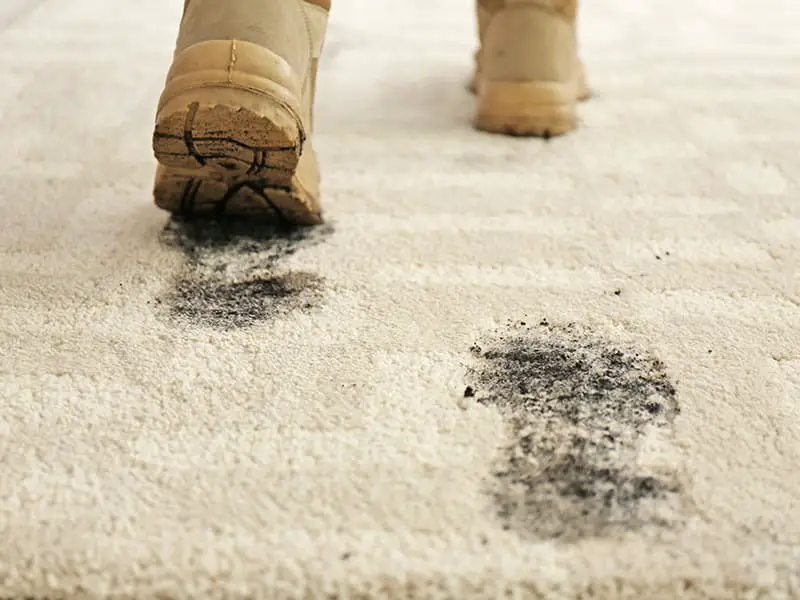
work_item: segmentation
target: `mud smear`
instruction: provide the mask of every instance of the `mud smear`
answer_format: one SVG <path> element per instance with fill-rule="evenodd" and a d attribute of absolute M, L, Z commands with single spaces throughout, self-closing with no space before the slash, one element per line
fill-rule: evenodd
<path fill-rule="evenodd" d="M 307 310 L 318 306 L 322 298 L 324 280 L 316 274 L 288 270 L 283 267 L 283 261 L 297 252 L 323 241 L 331 232 L 330 227 L 304 228 L 291 228 L 242 220 L 202 220 L 173 218 L 161 234 L 162 244 L 180 250 L 186 257 L 185 267 L 175 280 L 171 289 L 157 300 L 174 320 L 214 329 L 233 329 L 244 328 L 299 310 Z"/>
<path fill-rule="evenodd" d="M 677 526 L 682 519 L 684 499 L 677 461 L 642 461 L 642 443 L 656 439 L 676 456 L 670 442 L 672 425 L 679 412 L 675 388 L 669 380 L 663 363 L 648 353 L 610 343 L 575 325 L 554 326 L 544 321 L 537 325 L 514 324 L 471 349 L 476 363 L 469 375 L 468 397 L 484 405 L 497 406 L 507 418 L 512 438 L 496 472 L 492 494 L 505 527 L 535 539 L 572 541 L 627 533 L 649 527 L 661 528 Z"/>

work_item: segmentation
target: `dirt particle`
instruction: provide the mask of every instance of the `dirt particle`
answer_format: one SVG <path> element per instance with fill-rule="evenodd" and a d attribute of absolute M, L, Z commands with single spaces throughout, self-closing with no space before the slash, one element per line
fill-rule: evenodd
<path fill-rule="evenodd" d="M 464 391 L 464 397 L 467 398 L 471 398 L 475 396 L 475 391 L 473 387 L 469 386 L 467 386 Z"/>
<path fill-rule="evenodd" d="M 662 407 L 661 403 L 655 402 L 649 402 L 645 405 L 648 412 L 653 415 L 657 414 L 661 411 Z"/>

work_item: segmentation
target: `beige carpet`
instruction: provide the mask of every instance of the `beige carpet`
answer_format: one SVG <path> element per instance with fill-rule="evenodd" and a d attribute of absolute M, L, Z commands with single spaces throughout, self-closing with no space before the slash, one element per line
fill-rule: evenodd
<path fill-rule="evenodd" d="M 465 90 L 473 47 L 471 6 L 466 0 L 338 1 L 320 89 L 319 136 L 329 226 L 313 233 L 289 235 L 255 228 L 173 223 L 151 205 L 149 137 L 154 105 L 171 50 L 179 3 L 156 0 L 2 0 L 0 33 L 0 598 L 454 598 L 796 598 L 800 596 L 800 50 L 798 4 L 787 0 L 718 2 L 599 0 L 588 2 L 582 28 L 585 56 L 597 97 L 582 109 L 582 131 L 547 143 L 479 135 L 468 127 L 474 102 Z"/>

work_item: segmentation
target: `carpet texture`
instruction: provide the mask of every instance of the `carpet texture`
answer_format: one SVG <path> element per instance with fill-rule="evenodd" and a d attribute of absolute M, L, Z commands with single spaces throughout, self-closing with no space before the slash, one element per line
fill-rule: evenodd
<path fill-rule="evenodd" d="M 581 22 L 584 54 L 596 98 L 581 108 L 583 127 L 576 135 L 548 142 L 481 135 L 469 128 L 474 101 L 466 91 L 474 42 L 471 5 L 457 0 L 336 3 L 322 75 L 317 123 L 328 225 L 313 231 L 289 233 L 256 226 L 173 222 L 150 204 L 153 160 L 148 149 L 155 103 L 169 60 L 180 3 L 155 0 L 3 0 L 0 29 L 0 598 L 517 598 L 800 598 L 800 94 L 800 4 L 784 1 L 731 0 L 720 2 L 598 0 L 588 3 Z"/>

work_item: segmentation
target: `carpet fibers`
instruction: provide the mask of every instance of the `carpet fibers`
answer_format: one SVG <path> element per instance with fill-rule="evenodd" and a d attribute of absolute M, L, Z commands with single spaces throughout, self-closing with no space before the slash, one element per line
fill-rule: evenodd
<path fill-rule="evenodd" d="M 587 1 L 581 24 L 583 52 L 595 97 L 581 108 L 582 128 L 574 135 L 545 142 L 478 134 L 470 128 L 474 100 L 465 89 L 475 44 L 472 7 L 457 0 L 337 1 L 319 85 L 317 121 L 327 225 L 311 231 L 289 232 L 248 224 L 172 221 L 150 203 L 153 162 L 149 148 L 154 107 L 170 57 L 181 3 L 155 0 L 4 0 L 0 23 L 0 599 L 85 599 L 542 598 L 800 598 L 800 44 L 797 2 Z"/>

